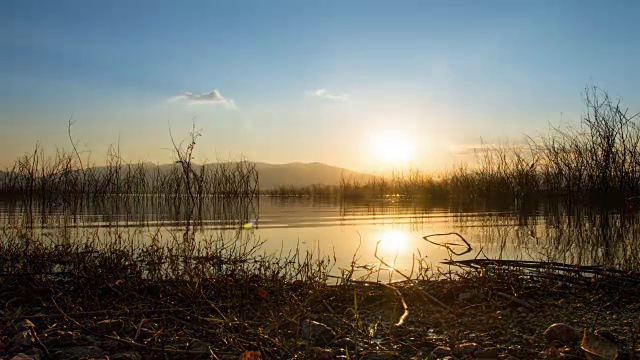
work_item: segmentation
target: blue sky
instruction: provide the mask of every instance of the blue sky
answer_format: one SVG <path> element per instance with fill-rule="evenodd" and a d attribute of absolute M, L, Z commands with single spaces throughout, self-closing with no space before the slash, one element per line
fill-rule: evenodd
<path fill-rule="evenodd" d="M 483 141 L 518 140 L 522 135 L 546 130 L 549 123 L 577 122 L 582 108 L 580 93 L 587 84 L 595 84 L 622 98 L 633 109 L 640 100 L 640 29 L 637 25 L 638 1 L 272 1 L 44 1 L 8 0 L 0 2 L 0 164 L 5 166 L 39 142 L 49 149 L 68 146 L 66 127 L 69 116 L 75 118 L 74 135 L 83 150 L 99 163 L 109 145 L 119 141 L 124 158 L 162 162 L 171 161 L 169 123 L 176 139 L 187 136 L 193 116 L 203 135 L 198 145 L 198 160 L 247 158 L 266 162 L 318 161 L 373 172 L 396 164 L 383 160 L 372 143 L 384 142 L 385 134 L 394 133 L 394 138 L 413 146 L 404 163 L 424 169 L 440 169 L 461 159 L 456 154 Z M 197 94 L 219 92 L 198 99 Z"/>

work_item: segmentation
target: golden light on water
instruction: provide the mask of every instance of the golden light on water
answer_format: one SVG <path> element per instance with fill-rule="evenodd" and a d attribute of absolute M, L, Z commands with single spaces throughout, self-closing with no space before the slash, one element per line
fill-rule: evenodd
<path fill-rule="evenodd" d="M 406 232 L 398 230 L 388 230 L 375 234 L 376 241 L 380 241 L 379 245 L 380 255 L 387 256 L 394 256 L 397 254 L 402 254 L 408 250 L 409 234 Z"/>
<path fill-rule="evenodd" d="M 413 155 L 415 144 L 411 137 L 406 134 L 399 131 L 392 130 L 390 131 L 383 131 L 370 135 L 370 145 L 376 157 L 381 160 L 391 164 L 400 165 L 409 162 Z"/>

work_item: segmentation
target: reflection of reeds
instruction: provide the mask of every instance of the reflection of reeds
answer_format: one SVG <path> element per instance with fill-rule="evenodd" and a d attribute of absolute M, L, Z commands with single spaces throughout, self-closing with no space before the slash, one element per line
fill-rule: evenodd
<path fill-rule="evenodd" d="M 254 204 L 258 199 L 258 174 L 255 164 L 245 161 L 196 165 L 191 160 L 197 134 L 192 133 L 190 142 L 184 150 L 182 144 L 174 144 L 177 161 L 172 165 L 157 166 L 145 163 L 128 163 L 124 161 L 117 146 L 109 147 L 104 166 L 89 166 L 89 160 L 83 162 L 73 143 L 73 153 L 58 149 L 53 156 L 48 156 L 40 145 L 36 144 L 34 152 L 20 157 L 0 179 L 0 198 L 18 201 L 21 207 L 29 209 L 30 215 L 36 208 L 42 215 L 53 209 L 57 213 L 80 213 L 88 208 L 113 208 L 108 214 L 133 211 L 138 208 L 142 209 L 151 202 L 160 208 L 172 209 L 172 215 L 180 214 L 193 218 L 217 208 L 221 212 L 240 219 L 249 219 L 251 213 L 255 214 Z"/>
<path fill-rule="evenodd" d="M 477 241 L 486 252 L 498 254 L 497 259 L 510 259 L 544 261 L 550 261 L 576 265 L 596 265 L 640 273 L 640 244 L 637 240 L 640 235 L 640 219 L 637 214 L 623 214 L 607 211 L 596 211 L 584 208 L 580 209 L 561 207 L 546 207 L 535 213 L 526 215 L 510 213 L 483 214 L 481 218 L 464 216 L 459 216 L 456 221 L 462 228 L 469 228 L 468 233 L 472 232 L 472 238 Z"/>

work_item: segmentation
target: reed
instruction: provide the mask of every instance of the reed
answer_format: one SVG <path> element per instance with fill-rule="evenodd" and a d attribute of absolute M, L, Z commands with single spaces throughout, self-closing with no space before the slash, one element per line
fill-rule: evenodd
<path fill-rule="evenodd" d="M 475 151 L 476 165 L 465 164 L 438 177 L 416 171 L 382 176 L 366 181 L 343 178 L 337 186 L 325 188 L 322 192 L 310 188 L 300 189 L 283 187 L 272 192 L 272 195 L 336 196 L 347 199 L 379 197 L 392 195 L 423 198 L 428 201 L 439 201 L 457 205 L 472 203 L 490 206 L 527 206 L 544 202 L 557 202 L 621 208 L 640 193 L 640 129 L 636 122 L 638 114 L 630 115 L 619 99 L 612 99 L 605 90 L 595 87 L 588 87 L 583 94 L 585 109 L 579 126 L 551 126 L 546 134 L 527 136 L 522 143 L 485 144 Z"/>

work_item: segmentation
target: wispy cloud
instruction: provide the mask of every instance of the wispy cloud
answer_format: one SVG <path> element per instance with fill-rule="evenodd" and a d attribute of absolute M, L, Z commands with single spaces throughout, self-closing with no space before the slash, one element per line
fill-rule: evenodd
<path fill-rule="evenodd" d="M 169 99 L 171 101 L 184 101 L 190 104 L 200 104 L 217 105 L 221 105 L 225 106 L 229 108 L 235 108 L 235 102 L 231 99 L 225 97 L 221 94 L 219 90 L 215 89 L 208 93 L 194 94 L 190 92 L 180 92 L 175 96 Z"/>
<path fill-rule="evenodd" d="M 326 98 L 324 99 L 343 101 L 347 101 L 349 100 L 349 96 L 345 94 L 336 94 L 332 93 L 325 89 L 319 89 L 312 92 L 311 95 L 317 97 Z"/>

